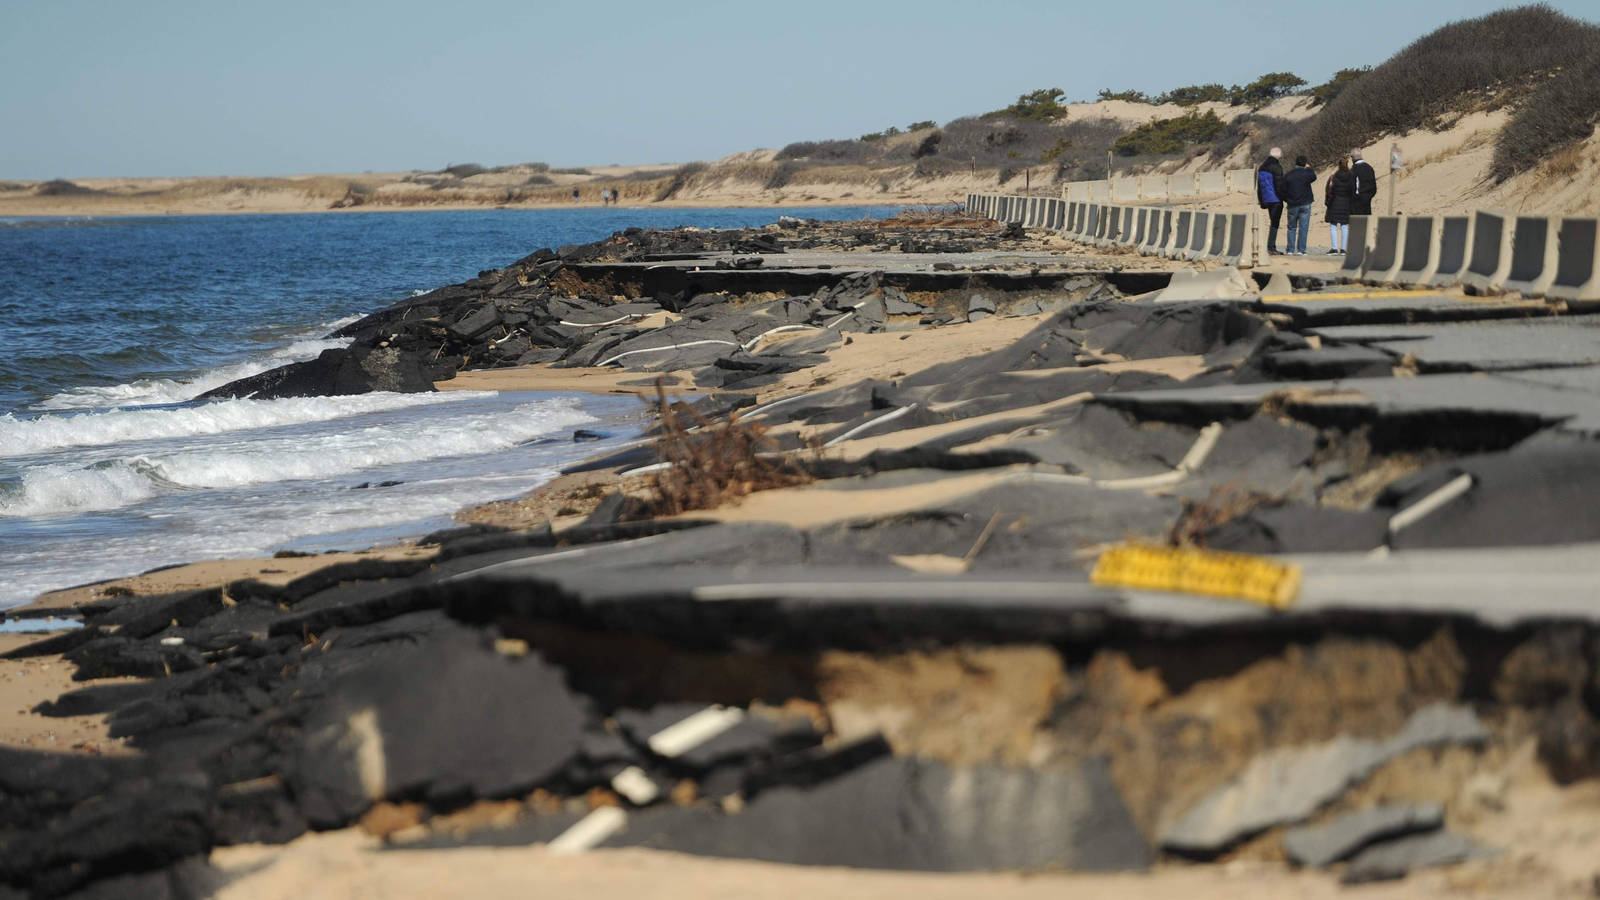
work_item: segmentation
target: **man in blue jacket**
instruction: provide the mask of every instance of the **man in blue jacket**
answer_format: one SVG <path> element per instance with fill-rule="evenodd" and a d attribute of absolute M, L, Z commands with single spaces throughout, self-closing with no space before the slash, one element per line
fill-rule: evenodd
<path fill-rule="evenodd" d="M 1257 184 L 1258 201 L 1261 208 L 1269 211 L 1270 223 L 1268 242 L 1268 254 L 1277 255 L 1277 237 L 1284 205 L 1280 198 L 1285 174 L 1281 165 L 1281 148 L 1273 147 L 1267 158 L 1258 169 Z"/>
<path fill-rule="evenodd" d="M 1288 208 L 1288 226 L 1286 252 L 1290 254 L 1306 255 L 1308 234 L 1310 229 L 1311 211 L 1315 196 L 1316 175 L 1305 155 L 1298 155 L 1295 161 L 1295 168 L 1283 177 L 1283 192 L 1279 195 Z"/>

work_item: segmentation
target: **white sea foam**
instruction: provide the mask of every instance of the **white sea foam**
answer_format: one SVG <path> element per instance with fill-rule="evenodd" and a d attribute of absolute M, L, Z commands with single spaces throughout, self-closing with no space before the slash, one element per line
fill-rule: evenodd
<path fill-rule="evenodd" d="M 129 506 L 164 492 L 203 489 L 230 489 L 277 482 L 334 478 L 376 467 L 501 451 L 558 429 L 595 421 L 573 398 L 522 404 L 507 413 L 431 417 L 427 419 L 338 431 L 321 431 L 276 437 L 260 436 L 195 448 L 114 458 L 86 466 L 69 462 L 22 467 L 19 481 L 0 490 L 0 517 L 32 517 L 115 509 Z"/>
<path fill-rule="evenodd" d="M 362 395 L 268 400 L 239 399 L 171 409 L 138 409 L 46 415 L 19 419 L 10 414 L 0 415 L 0 458 L 37 454 L 65 448 L 102 446 L 135 441 L 193 437 L 317 422 L 377 412 L 459 401 L 489 396 L 487 392 L 454 392 L 403 394 L 381 392 Z"/>
<path fill-rule="evenodd" d="M 129 383 L 107 386 L 83 386 L 69 389 L 41 401 L 35 408 L 43 410 L 118 408 L 177 403 L 192 399 L 214 388 L 291 363 L 313 359 L 325 350 L 347 347 L 352 339 L 319 337 L 356 321 L 359 317 L 350 316 L 338 319 L 289 338 L 289 343 L 252 359 L 208 370 L 189 378 L 165 378 L 139 379 Z"/>

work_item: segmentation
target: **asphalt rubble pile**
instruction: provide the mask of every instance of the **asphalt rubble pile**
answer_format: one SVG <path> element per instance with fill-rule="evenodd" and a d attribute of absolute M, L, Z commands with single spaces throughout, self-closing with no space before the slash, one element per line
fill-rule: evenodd
<path fill-rule="evenodd" d="M 428 537 L 435 557 L 336 564 L 281 586 L 252 581 L 159 596 L 109 596 L 73 611 L 84 624 L 11 654 L 64 654 L 84 686 L 40 707 L 46 715 L 104 714 L 137 755 L 101 757 L 0 749 L 0 882 L 27 896 L 179 896 L 204 889 L 210 848 L 358 825 L 396 846 L 634 846 L 791 863 L 939 871 L 1019 869 L 1143 870 L 1164 860 L 1270 859 L 1336 870 L 1349 883 L 1401 877 L 1415 868 L 1494 856 L 1464 831 L 1507 749 L 1529 740 L 1558 781 L 1600 777 L 1600 630 L 1592 613 L 1381 603 L 1364 595 L 1280 612 L 1213 598 L 1142 594 L 1090 582 L 1096 550 L 1132 537 L 1242 551 L 1366 560 L 1453 548 L 1486 554 L 1600 541 L 1600 453 L 1565 382 L 1508 382 L 1469 398 L 1404 390 L 1422 368 L 1461 358 L 1459 309 L 1383 323 L 1391 313 L 1231 299 L 1130 298 L 1107 279 L 1076 272 L 1009 294 L 970 270 L 939 290 L 907 289 L 904 273 L 837 268 L 809 295 L 630 295 L 613 264 L 691 257 L 710 271 L 745 272 L 735 261 L 797 247 L 938 245 L 968 252 L 1017 240 L 983 224 L 901 237 L 894 227 L 800 225 L 742 232 L 628 232 L 596 245 L 550 251 L 391 308 L 346 328 L 352 348 L 223 388 L 222 393 L 423 388 L 459 368 L 539 361 L 694 373 L 697 420 L 758 423 L 816 479 L 801 490 L 923 495 L 908 508 L 810 527 L 650 516 L 625 473 L 661 462 L 650 443 L 573 468 L 613 475 L 615 490 L 578 526 L 456 529 Z M 839 384 L 757 405 L 752 391 L 861 332 L 947 327 L 989 316 L 1038 315 L 1037 327 L 1007 347 L 885 380 Z M 1377 775 L 1438 770 L 1407 797 L 1372 790 Z M 1474 370 L 1525 371 L 1480 352 Z M 1448 515 L 1415 513 L 1447 490 Z M 635 324 L 665 310 L 677 323 Z"/>

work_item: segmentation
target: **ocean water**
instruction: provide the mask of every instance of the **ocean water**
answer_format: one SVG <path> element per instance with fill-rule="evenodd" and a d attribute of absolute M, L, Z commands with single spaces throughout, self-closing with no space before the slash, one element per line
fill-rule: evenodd
<path fill-rule="evenodd" d="M 202 402 L 192 399 L 214 386 L 341 345 L 326 336 L 340 325 L 409 295 L 472 277 L 544 247 L 597 240 L 625 227 L 740 227 L 771 223 L 781 215 L 842 219 L 889 215 L 892 207 L 845 208 L 501 210 L 303 215 L 0 219 L 0 609 L 25 602 L 43 591 L 191 560 L 298 550 L 354 548 L 442 527 L 461 506 L 523 493 L 575 459 L 635 439 L 644 421 L 644 406 L 632 398 L 529 392 L 478 392 Z M 605 431 L 604 442 L 573 444 L 569 433 L 579 426 Z"/>

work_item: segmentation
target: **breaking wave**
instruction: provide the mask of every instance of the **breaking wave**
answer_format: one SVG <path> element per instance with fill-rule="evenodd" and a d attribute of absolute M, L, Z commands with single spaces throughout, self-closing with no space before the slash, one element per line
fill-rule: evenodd
<path fill-rule="evenodd" d="M 595 421 L 572 397 L 519 405 L 508 413 L 431 417 L 427 420 L 378 425 L 342 431 L 272 437 L 262 436 L 204 447 L 118 457 L 89 464 L 57 463 L 22 468 L 18 479 L 0 486 L 0 517 L 31 517 L 118 509 L 173 491 L 237 488 L 274 482 L 331 479 L 376 467 L 501 451 L 557 430 Z"/>
<path fill-rule="evenodd" d="M 47 415 L 19 419 L 10 414 L 0 415 L 0 458 L 37 454 L 70 447 L 93 447 L 138 441 L 204 436 L 326 421 L 376 412 L 454 402 L 488 395 L 484 392 L 446 392 L 412 394 L 376 393 L 348 396 L 266 400 L 236 399 L 180 408 L 119 410 Z"/>

